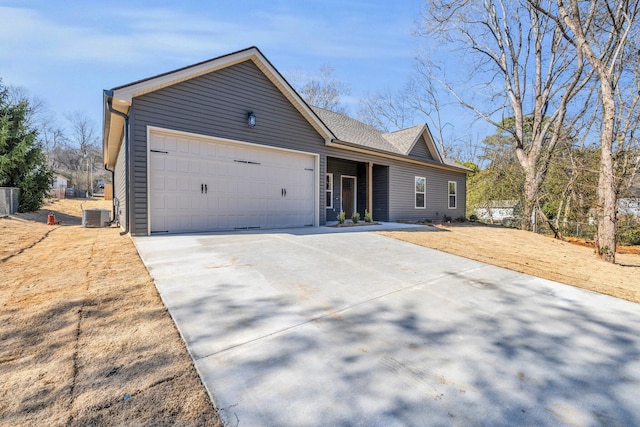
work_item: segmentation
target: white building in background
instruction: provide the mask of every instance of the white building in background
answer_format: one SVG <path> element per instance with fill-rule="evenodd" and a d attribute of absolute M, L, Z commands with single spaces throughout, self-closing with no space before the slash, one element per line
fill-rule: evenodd
<path fill-rule="evenodd" d="M 520 204 L 518 200 L 493 200 L 488 202 L 485 206 L 474 209 L 476 214 L 480 220 L 485 221 L 500 222 L 506 219 L 510 219 L 516 217 L 516 211 L 520 208 Z"/>
<path fill-rule="evenodd" d="M 65 176 L 58 174 L 57 173 L 54 177 L 54 181 L 52 187 L 53 188 L 67 188 L 68 180 Z"/>
<path fill-rule="evenodd" d="M 628 215 L 633 216 L 640 217 L 640 198 L 622 198 L 617 200 L 618 215 Z"/>
<path fill-rule="evenodd" d="M 68 179 L 63 175 L 59 174 L 55 174 L 53 183 L 50 190 L 50 196 L 56 198 L 65 198 L 68 184 Z"/>

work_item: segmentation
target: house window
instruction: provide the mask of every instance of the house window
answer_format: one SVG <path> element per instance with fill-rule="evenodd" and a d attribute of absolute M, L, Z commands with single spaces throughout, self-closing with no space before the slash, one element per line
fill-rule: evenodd
<path fill-rule="evenodd" d="M 327 173 L 326 176 L 326 208 L 328 209 L 332 209 L 333 207 L 333 174 L 331 173 Z"/>
<path fill-rule="evenodd" d="M 448 184 L 448 207 L 449 209 L 453 209 L 457 208 L 457 182 L 453 181 L 449 181 Z"/>
<path fill-rule="evenodd" d="M 422 209 L 426 208 L 426 177 L 415 177 L 415 208 Z"/>

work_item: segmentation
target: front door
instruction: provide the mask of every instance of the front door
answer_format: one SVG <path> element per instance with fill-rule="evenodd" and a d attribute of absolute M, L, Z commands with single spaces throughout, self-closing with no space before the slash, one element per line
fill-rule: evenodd
<path fill-rule="evenodd" d="M 342 210 L 344 211 L 347 218 L 350 218 L 354 212 L 356 208 L 356 178 L 351 176 L 341 176 L 341 192 Z"/>

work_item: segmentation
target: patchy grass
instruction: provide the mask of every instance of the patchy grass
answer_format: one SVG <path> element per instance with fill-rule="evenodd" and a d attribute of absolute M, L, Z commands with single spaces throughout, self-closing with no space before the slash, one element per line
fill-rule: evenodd
<path fill-rule="evenodd" d="M 529 232 L 496 226 L 477 224 L 449 224 L 430 228 L 440 232 L 410 230 L 404 231 L 380 232 L 380 234 L 501 267 L 635 302 L 640 304 L 640 254 L 627 247 L 626 253 L 620 253 L 616 255 L 617 264 L 612 264 L 599 260 L 594 254 L 593 249 Z"/>
<path fill-rule="evenodd" d="M 121 237 L 117 228 L 90 229 L 80 227 L 82 211 L 80 206 L 109 208 L 109 202 L 99 201 L 63 200 L 47 206 L 39 212 L 0 218 L 0 268 L 2 279 L 0 290 L 0 379 L 0 425 L 26 425 L 221 425 L 216 411 L 209 399 L 183 343 L 129 237 Z M 51 211 L 62 225 L 46 226 L 46 218 Z"/>

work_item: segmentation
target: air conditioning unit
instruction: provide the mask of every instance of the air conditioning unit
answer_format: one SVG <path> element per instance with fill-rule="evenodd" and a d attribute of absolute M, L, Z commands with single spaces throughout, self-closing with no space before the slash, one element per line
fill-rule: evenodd
<path fill-rule="evenodd" d="M 105 227 L 109 226 L 110 218 L 110 211 L 103 209 L 87 209 L 83 210 L 82 225 L 84 227 Z"/>

